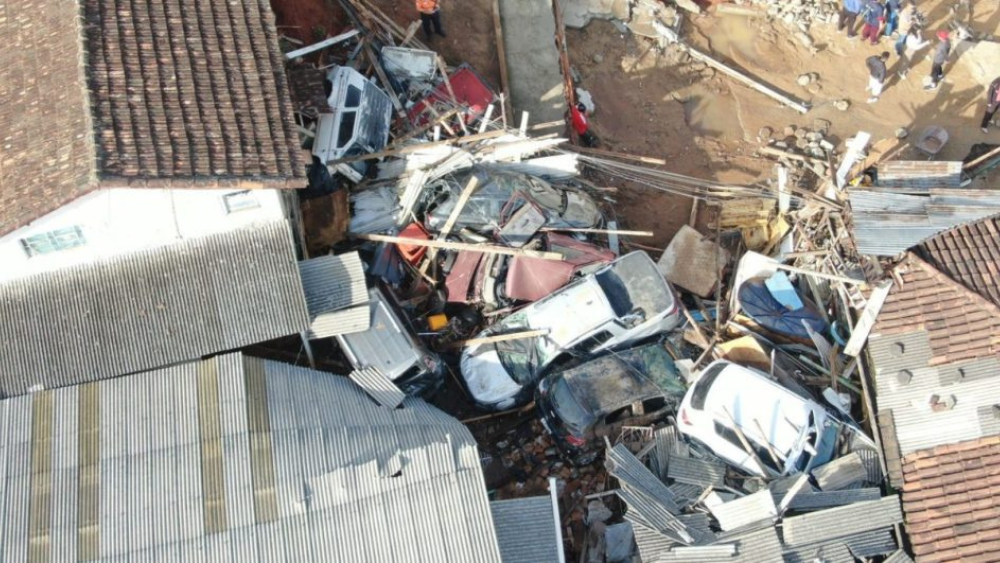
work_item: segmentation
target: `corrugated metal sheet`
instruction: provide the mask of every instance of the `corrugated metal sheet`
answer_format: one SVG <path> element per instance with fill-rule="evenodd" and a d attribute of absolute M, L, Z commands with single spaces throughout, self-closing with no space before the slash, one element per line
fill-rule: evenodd
<path fill-rule="evenodd" d="M 829 543 L 831 544 L 800 546 L 793 548 L 786 548 L 783 553 L 785 563 L 855 563 L 855 560 L 846 545 L 838 543 Z"/>
<path fill-rule="evenodd" d="M 503 563 L 534 563 L 557 562 L 559 558 L 559 551 L 562 547 L 558 540 L 551 498 L 546 496 L 508 500 L 492 501 L 490 505 Z"/>
<path fill-rule="evenodd" d="M 735 544 L 724 544 L 720 545 L 687 547 L 681 546 L 675 547 L 666 552 L 661 554 L 655 561 L 658 563 L 705 563 L 726 562 L 735 560 L 736 548 Z"/>
<path fill-rule="evenodd" d="M 782 522 L 784 541 L 787 545 L 793 546 L 822 543 L 864 532 L 886 528 L 902 522 L 902 514 L 899 499 L 895 494 L 876 501 L 865 502 L 814 512 L 808 514 L 786 518 Z"/>
<path fill-rule="evenodd" d="M 673 546 L 677 545 L 677 543 L 649 527 L 635 521 L 631 522 L 638 552 L 643 561 L 656 561 L 662 553 L 666 552 Z"/>
<path fill-rule="evenodd" d="M 25 560 L 33 536 L 35 549 L 48 549 L 52 559 L 226 561 L 501 561 L 475 440 L 461 423 L 417 399 L 407 399 L 398 410 L 380 409 L 346 378 L 233 354 L 203 361 L 0 401 L 0 519 L 0 542 L 5 560 Z M 51 484 L 51 501 L 41 494 Z M 94 469 L 89 478 L 84 470 L 89 462 Z M 43 397 L 51 397 L 51 410 Z"/>
<path fill-rule="evenodd" d="M 855 189 L 850 191 L 854 238 L 860 253 L 879 256 L 894 256 L 945 230 L 995 215 L 1000 214 L 1000 192 L 985 190 L 928 190 L 928 195 L 907 195 Z"/>
<path fill-rule="evenodd" d="M 962 180 L 962 161 L 928 161 L 891 161 L 883 162 L 878 165 L 878 186 L 874 190 L 883 191 L 887 189 L 895 193 L 925 193 L 934 188 L 960 188 Z"/>
<path fill-rule="evenodd" d="M 693 543 L 694 539 L 688 527 L 677 518 L 678 508 L 674 502 L 670 490 L 631 453 L 624 444 L 619 444 L 607 452 L 607 458 L 610 463 L 609 472 L 621 482 L 622 487 L 617 494 L 628 504 L 630 509 L 639 514 L 645 523 L 659 532 L 666 534 L 676 541 L 687 544 Z"/>
<path fill-rule="evenodd" d="M 362 369 L 354 370 L 349 376 L 359 387 L 381 406 L 395 409 L 402 403 L 406 396 L 398 387 L 375 367 L 370 367 Z"/>
<path fill-rule="evenodd" d="M 855 485 L 859 485 L 867 478 L 868 472 L 860 456 L 856 452 L 842 456 L 813 470 L 812 474 L 819 488 L 824 491 L 833 491 L 850 488 Z"/>
<path fill-rule="evenodd" d="M 653 454 L 650 458 L 651 464 L 655 474 L 662 480 L 666 480 L 667 476 L 668 464 L 670 455 L 675 455 L 680 454 L 679 450 L 679 446 L 684 445 L 678 438 L 679 434 L 675 426 L 665 426 L 654 430 L 654 440 L 656 444 L 653 450 Z"/>
<path fill-rule="evenodd" d="M 709 487 L 721 487 L 724 483 L 726 468 L 724 464 L 692 458 L 679 456 L 670 456 L 668 463 L 668 477 L 679 482 Z"/>
<path fill-rule="evenodd" d="M 0 349 L 0 394 L 7 396 L 21 394 L 37 384 L 49 389 L 151 369 L 300 332 L 308 328 L 308 317 L 290 229 L 283 221 L 192 239 L 91 264 L 49 272 L 0 285 L 0 341 L 5 343 Z"/>
<path fill-rule="evenodd" d="M 367 330 L 370 326 L 369 301 L 362 260 L 356 251 L 344 254 L 318 257 L 300 262 L 299 266 L 310 318 L 309 338 L 315 339 Z"/>
<path fill-rule="evenodd" d="M 907 553 L 900 549 L 895 552 L 886 559 L 883 563 L 913 563 L 913 561 Z"/>
<path fill-rule="evenodd" d="M 878 530 L 873 530 L 845 538 L 842 540 L 854 556 L 859 559 L 865 559 L 894 552 L 898 546 L 892 534 L 891 527 Z"/>
<path fill-rule="evenodd" d="M 875 487 L 840 491 L 812 492 L 802 491 L 793 498 L 789 506 L 789 510 L 809 511 L 835 507 L 860 502 L 878 500 L 881 496 L 881 491 Z"/>
<path fill-rule="evenodd" d="M 1000 433 L 1000 421 L 989 417 L 982 419 L 979 415 L 980 407 L 992 407 L 1000 396 L 1000 360 L 994 357 L 930 367 L 929 363 L 932 353 L 926 332 L 914 332 L 887 336 L 875 334 L 869 338 L 869 350 L 872 357 L 880 410 L 891 410 L 900 450 L 903 456 L 918 450 L 944 444 L 955 443 Z M 935 394 L 942 398 L 954 395 L 955 403 L 953 409 L 934 412 L 929 407 L 930 397 Z M 902 345 L 902 352 L 898 354 L 898 345 Z M 900 373 L 905 371 L 907 375 L 900 378 Z"/>
<path fill-rule="evenodd" d="M 762 490 L 756 493 L 710 507 L 710 511 L 718 522 L 722 530 L 727 531 L 732 530 L 755 523 L 765 521 L 772 521 L 777 515 L 777 509 L 770 490 Z"/>

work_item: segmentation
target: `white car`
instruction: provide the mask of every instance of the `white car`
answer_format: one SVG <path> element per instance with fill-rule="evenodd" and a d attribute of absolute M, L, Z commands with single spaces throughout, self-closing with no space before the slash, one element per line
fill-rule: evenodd
<path fill-rule="evenodd" d="M 461 356 L 461 371 L 466 387 L 479 407 L 488 410 L 500 410 L 526 403 L 532 398 L 535 385 L 550 365 L 564 353 L 589 355 L 629 345 L 647 337 L 673 329 L 680 321 L 678 305 L 673 291 L 650 257 L 639 250 L 622 257 L 510 315 L 481 333 L 479 337 L 546 329 L 547 335 L 471 346 Z"/>
<path fill-rule="evenodd" d="M 715 454 L 748 473 L 761 476 L 766 472 L 772 475 L 787 475 L 808 471 L 831 460 L 836 454 L 838 437 L 845 424 L 836 419 L 821 405 L 789 390 L 764 373 L 719 359 L 707 366 L 685 395 L 678 414 L 678 427 L 681 433 L 709 447 Z M 745 447 L 733 427 L 733 423 L 741 430 L 757 457 L 767 467 L 762 469 Z"/>

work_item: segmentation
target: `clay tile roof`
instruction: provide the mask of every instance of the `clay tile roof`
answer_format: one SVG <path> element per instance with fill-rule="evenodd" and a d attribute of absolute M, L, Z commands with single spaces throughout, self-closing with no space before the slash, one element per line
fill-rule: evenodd
<path fill-rule="evenodd" d="M 299 187 L 304 170 L 300 162 L 292 110 L 274 19 L 267 0 L 20 0 L 0 4 L 0 31 L 10 45 L 0 53 L 0 236 L 101 185 L 137 187 Z"/>
<path fill-rule="evenodd" d="M 73 2 L 50 0 L 19 0 L 0 3 L 0 34 L 7 44 L 0 51 L 0 235 L 53 210 L 63 203 L 85 193 L 96 178 L 92 128 L 87 108 L 88 101 L 83 70 L 77 7 Z"/>
<path fill-rule="evenodd" d="M 906 515 L 907 528 L 917 562 L 972 561 L 996 561 L 1000 559 L 1000 491 L 1000 436 L 991 436 L 954 444 L 948 444 L 910 454 L 904 460 L 903 508 Z"/>
<path fill-rule="evenodd" d="M 979 294 L 1000 307 L 1000 218 L 990 218 L 974 223 L 958 227 L 940 234 L 924 242 L 913 250 L 928 263 L 968 289 Z"/>
<path fill-rule="evenodd" d="M 925 331 L 929 339 L 932 356 L 928 365 L 938 365 L 1000 354 L 1000 307 L 946 275 L 911 252 L 897 269 L 903 283 L 894 285 L 878 317 L 873 333 L 887 335 Z"/>

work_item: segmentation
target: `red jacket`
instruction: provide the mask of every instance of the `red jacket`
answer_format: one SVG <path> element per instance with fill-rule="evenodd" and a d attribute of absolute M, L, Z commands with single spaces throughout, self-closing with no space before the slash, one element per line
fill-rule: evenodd
<path fill-rule="evenodd" d="M 583 135 L 589 130 L 589 124 L 585 114 L 581 112 L 573 105 L 571 108 L 571 122 L 573 128 L 578 135 Z"/>

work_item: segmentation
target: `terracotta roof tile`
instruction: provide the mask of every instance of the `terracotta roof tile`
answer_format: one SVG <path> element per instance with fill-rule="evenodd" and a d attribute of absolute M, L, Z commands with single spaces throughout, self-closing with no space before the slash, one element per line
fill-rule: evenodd
<path fill-rule="evenodd" d="M 877 320 L 874 333 L 890 335 L 920 330 L 927 332 L 933 355 L 929 365 L 938 365 L 1000 354 L 1000 307 L 954 280 L 911 252 L 898 268 L 903 284 L 894 286 Z"/>
<path fill-rule="evenodd" d="M 927 262 L 970 290 L 979 294 L 996 305 L 1000 306 L 1000 218 L 988 218 L 972 224 L 961 226 L 939 234 L 917 246 L 914 251 Z"/>
<path fill-rule="evenodd" d="M 1000 467 L 987 461 L 994 456 L 1000 456 L 1000 436 L 991 436 L 986 438 L 939 446 L 932 449 L 919 451 L 905 457 L 903 464 L 904 483 L 902 489 L 903 506 L 907 529 L 918 562 L 967 560 L 1000 561 L 1000 528 L 997 524 L 1000 519 Z"/>
<path fill-rule="evenodd" d="M 101 185 L 136 187 L 219 187 L 231 180 L 253 180 L 258 187 L 299 187 L 303 173 L 289 92 L 273 16 L 267 0 L 19 0 L 0 5 L 0 34 L 17 39 L 17 46 L 0 52 L 0 235 L 15 229 Z"/>

